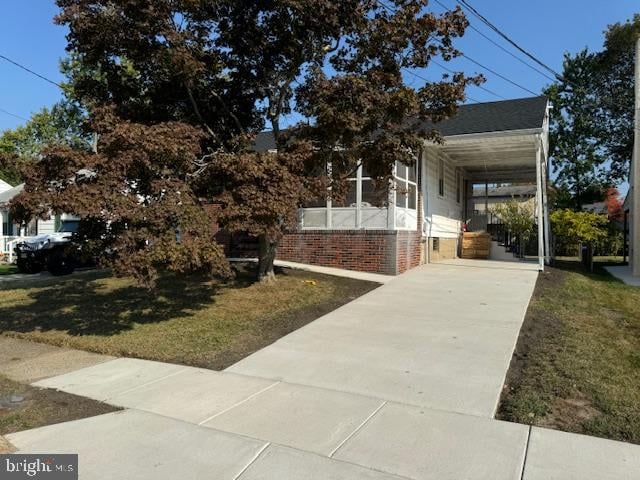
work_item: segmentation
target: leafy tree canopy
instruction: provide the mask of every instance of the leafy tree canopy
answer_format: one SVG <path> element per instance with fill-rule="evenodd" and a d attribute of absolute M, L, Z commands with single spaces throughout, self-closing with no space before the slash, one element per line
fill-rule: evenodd
<path fill-rule="evenodd" d="M 264 2 L 169 0 L 57 0 L 61 10 L 56 22 L 67 26 L 70 60 L 65 64 L 71 96 L 91 113 L 95 129 L 108 137 L 122 128 L 139 131 L 159 125 L 172 125 L 176 133 L 188 134 L 187 124 L 201 130 L 199 153 L 193 147 L 183 159 L 162 154 L 161 168 L 139 168 L 135 151 L 163 152 L 167 147 L 168 129 L 144 130 L 157 136 L 157 146 L 140 134 L 128 136 L 129 147 L 125 154 L 112 142 L 100 141 L 97 155 L 114 167 L 96 169 L 89 156 L 53 153 L 30 174 L 34 184 L 21 200 L 25 212 L 48 200 L 32 193 L 48 183 L 66 191 L 64 207 L 78 213 L 83 205 L 108 197 L 113 211 L 129 210 L 144 223 L 124 221 L 121 228 L 138 241 L 103 252 L 132 258 L 126 271 L 136 270 L 138 277 L 151 277 L 162 262 L 152 263 L 151 258 L 170 258 L 175 244 L 161 242 L 165 233 L 146 227 L 147 220 L 155 225 L 166 219 L 162 209 L 150 208 L 150 204 L 163 199 L 170 184 L 191 200 L 185 202 L 204 219 L 204 203 L 214 201 L 222 204 L 221 222 L 231 229 L 249 231 L 260 238 L 260 277 L 272 279 L 274 255 L 283 232 L 294 225 L 296 207 L 312 195 L 325 195 L 330 185 L 332 197 L 345 194 L 346 178 L 362 161 L 380 186 L 387 187 L 395 161 L 413 163 L 424 137 L 439 140 L 436 130 L 424 129 L 425 121 L 436 122 L 454 114 L 468 84 L 481 82 L 483 78 L 454 74 L 415 88 L 404 82 L 403 70 L 427 67 L 434 56 L 448 60 L 459 55 L 453 41 L 464 34 L 467 22 L 460 9 L 438 15 L 428 10 L 428 0 L 283 0 Z M 271 126 L 279 148 L 277 153 L 261 153 L 251 150 L 252 138 L 266 126 Z M 300 115 L 308 121 L 283 132 L 281 124 L 290 113 Z M 106 230 L 92 229 L 93 237 L 114 238 L 110 222 L 93 222 Z M 80 181 L 67 182 L 73 168 L 93 171 Z M 113 113 L 107 126 L 98 124 L 105 106 Z M 146 201 L 134 202 L 121 193 L 131 191 Z M 175 202 L 174 214 L 181 218 L 182 203 Z M 190 236 L 205 235 L 203 230 L 192 230 Z M 183 142 L 192 146 L 191 133 Z M 159 158 L 150 154 L 151 163 Z"/>
<path fill-rule="evenodd" d="M 558 186 L 570 192 L 573 197 L 572 207 L 580 209 L 582 205 L 591 201 L 604 199 L 608 188 L 627 179 L 633 149 L 634 115 L 634 79 L 635 43 L 640 33 L 640 15 L 636 15 L 631 21 L 610 25 L 605 33 L 604 49 L 594 54 L 584 50 L 575 55 L 565 55 L 562 79 L 546 90 L 554 106 L 551 121 L 551 155 Z"/>
<path fill-rule="evenodd" d="M 25 124 L 14 129 L 5 130 L 0 136 L 0 178 L 13 185 L 19 184 L 23 180 L 20 172 L 22 163 L 37 160 L 41 155 L 44 148 L 50 145 L 66 145 L 76 148 L 87 148 L 89 144 L 87 135 L 83 133 L 83 115 L 78 107 L 67 101 L 63 101 L 56 104 L 51 108 L 45 108 L 33 114 Z"/>
<path fill-rule="evenodd" d="M 513 198 L 505 202 L 496 205 L 491 209 L 491 213 L 499 217 L 503 222 L 508 230 L 522 240 L 528 240 L 534 232 L 535 224 L 535 220 L 533 208 L 530 203 L 522 202 Z"/>
<path fill-rule="evenodd" d="M 576 244 L 594 244 L 606 238 L 608 234 L 607 227 L 608 221 L 606 216 L 590 212 L 577 212 L 568 209 L 552 211 L 550 218 L 552 230 L 554 235 L 565 238 L 568 242 Z"/>
<path fill-rule="evenodd" d="M 634 94 L 635 44 L 640 32 L 640 14 L 636 14 L 632 20 L 624 23 L 618 23 L 611 25 L 605 33 L 604 50 L 597 55 L 598 67 L 598 95 L 602 110 L 597 120 L 601 125 L 602 139 L 608 155 L 610 172 L 609 176 L 612 181 L 624 180 L 628 178 L 630 162 L 633 154 L 634 128 Z"/>

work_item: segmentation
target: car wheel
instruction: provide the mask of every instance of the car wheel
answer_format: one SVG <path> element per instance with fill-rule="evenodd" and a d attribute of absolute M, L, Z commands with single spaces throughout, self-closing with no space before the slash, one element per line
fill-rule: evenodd
<path fill-rule="evenodd" d="M 35 274 L 41 272 L 43 267 L 40 263 L 33 260 L 33 259 L 26 258 L 24 259 L 17 259 L 17 266 L 19 273 L 31 274 Z"/>
<path fill-rule="evenodd" d="M 67 275 L 73 272 L 75 268 L 74 262 L 67 256 L 63 250 L 56 250 L 50 254 L 47 258 L 47 269 L 52 275 L 56 276 Z"/>

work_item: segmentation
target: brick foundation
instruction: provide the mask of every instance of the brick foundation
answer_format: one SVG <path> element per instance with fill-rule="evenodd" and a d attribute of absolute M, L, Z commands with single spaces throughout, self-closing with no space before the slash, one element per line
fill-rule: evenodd
<path fill-rule="evenodd" d="M 418 232 L 408 231 L 365 230 L 304 230 L 285 235 L 278 250 L 278 259 L 296 262 L 368 272 L 396 275 L 420 264 L 421 252 L 421 238 Z"/>

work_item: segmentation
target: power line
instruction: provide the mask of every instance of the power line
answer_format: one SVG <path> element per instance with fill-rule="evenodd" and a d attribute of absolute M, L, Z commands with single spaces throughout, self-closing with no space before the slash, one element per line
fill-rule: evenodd
<path fill-rule="evenodd" d="M 12 113 L 5 109 L 0 107 L 0 112 L 1 112 L 9 116 L 14 117 L 21 120 L 26 121 L 30 121 L 27 119 L 19 115 Z"/>
<path fill-rule="evenodd" d="M 556 77 L 551 76 L 532 65 L 516 55 L 504 47 L 477 28 L 473 24 L 469 23 L 469 27 L 471 29 L 501 50 L 520 62 L 539 74 L 552 81 L 556 81 Z M 448 12 L 452 12 L 453 11 L 449 8 L 439 0 L 434 0 L 435 2 Z"/>
<path fill-rule="evenodd" d="M 48 78 L 15 61 L 4 55 L 0 54 L 0 59 L 2 59 L 35 76 L 51 84 L 52 84 L 61 89 L 63 89 L 63 86 L 55 81 Z"/>
<path fill-rule="evenodd" d="M 556 79 L 562 80 L 562 76 L 552 68 L 539 59 L 534 55 L 530 53 L 513 40 L 500 29 L 476 10 L 473 6 L 469 4 L 467 0 L 456 0 L 461 6 L 465 7 L 490 28 L 522 53 L 546 70 L 553 74 Z"/>
<path fill-rule="evenodd" d="M 482 90 L 503 100 L 507 100 L 504 96 L 500 95 L 493 91 L 481 85 L 477 85 L 475 86 Z M 431 59 L 430 61 L 442 69 L 450 73 L 454 74 L 457 73 L 453 70 L 440 63 L 435 60 Z"/>
<path fill-rule="evenodd" d="M 501 74 L 490 68 L 475 60 L 462 52 L 460 52 L 461 56 L 485 70 L 515 86 L 537 97 L 540 94 L 533 91 L 510 79 L 506 76 Z"/>
<path fill-rule="evenodd" d="M 402 70 L 409 74 L 426 82 L 427 83 L 432 83 L 432 81 L 406 68 L 402 68 Z M 467 96 L 465 91 L 465 94 L 466 98 L 476 103 L 482 103 L 478 100 L 473 98 L 468 95 Z"/>
<path fill-rule="evenodd" d="M 462 52 L 459 52 L 461 56 L 483 69 L 492 74 L 517 87 L 537 97 L 539 94 L 516 82 L 504 75 L 499 73 L 492 69 L 475 60 Z M 378 5 L 379 5 L 391 13 L 397 14 L 397 11 L 386 5 L 379 0 L 375 0 Z M 440 40 L 435 40 L 442 46 L 444 46 Z"/>
<path fill-rule="evenodd" d="M 553 75 L 557 81 L 563 82 L 576 88 L 582 88 L 574 82 L 569 80 L 561 74 L 529 52 L 518 44 L 489 20 L 477 11 L 473 6 L 469 4 L 468 0 L 456 0 L 460 5 L 466 8 L 490 28 L 516 48 L 539 65 L 553 74 Z M 616 102 L 613 103 L 626 110 L 627 107 Z M 435 0 L 436 2 L 440 3 L 439 0 Z M 529 92 L 534 93 L 529 90 Z"/>

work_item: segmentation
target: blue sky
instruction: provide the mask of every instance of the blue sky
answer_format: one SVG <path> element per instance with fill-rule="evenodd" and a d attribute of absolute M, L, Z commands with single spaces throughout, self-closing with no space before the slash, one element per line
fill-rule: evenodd
<path fill-rule="evenodd" d="M 606 2 L 599 0 L 540 0 L 533 2 L 506 0 L 468 0 L 472 5 L 518 42 L 555 69 L 560 70 L 564 51 L 576 52 L 585 47 L 598 51 L 602 45 L 602 33 L 608 24 L 626 20 L 640 10 L 637 0 L 618 0 Z M 65 28 L 54 25 L 52 19 L 57 10 L 52 0 L 4 0 L 0 20 L 0 53 L 7 56 L 56 81 L 63 80 L 58 68 L 60 58 L 65 56 Z M 0 59 L 0 108 L 16 115 L 28 118 L 31 113 L 56 102 L 60 97 L 59 89 Z M 535 92 L 539 92 L 549 81 L 498 49 L 475 32 L 470 30 L 458 44 L 464 53 Z M 484 86 L 506 98 L 524 97 L 530 94 L 486 72 L 487 82 Z M 462 58 L 447 65 L 454 69 L 473 73 L 483 71 Z M 17 126 L 24 121 L 0 111 L 0 130 Z M 472 87 L 468 93 L 473 98 L 482 101 L 498 100 L 493 95 Z M 441 70 L 435 65 L 420 75 L 430 79 L 440 78 Z M 499 42 L 497 37 L 470 15 L 471 23 Z M 420 80 L 407 75 L 407 81 L 419 86 Z M 452 8 L 456 0 L 439 0 Z M 442 8 L 433 1 L 432 8 L 441 13 Z"/>

